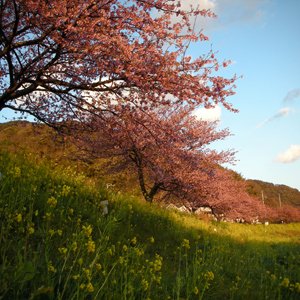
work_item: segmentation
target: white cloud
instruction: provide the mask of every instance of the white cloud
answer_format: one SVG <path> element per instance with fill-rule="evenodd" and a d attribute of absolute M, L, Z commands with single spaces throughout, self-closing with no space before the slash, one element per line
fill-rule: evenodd
<path fill-rule="evenodd" d="M 179 9 L 189 10 L 191 5 L 193 5 L 193 7 L 195 7 L 199 6 L 200 9 L 209 9 L 213 11 L 216 7 L 216 2 L 218 1 L 212 0 L 184 0 L 186 1 L 181 1 L 181 8 Z"/>
<path fill-rule="evenodd" d="M 300 96 L 300 89 L 298 88 L 294 89 L 296 88 L 294 88 L 290 90 L 285 97 L 283 101 L 284 102 L 291 102 L 296 98 Z"/>
<path fill-rule="evenodd" d="M 197 28 L 199 29 L 203 28 L 205 32 L 213 30 L 218 30 L 227 26 L 234 23 L 243 24 L 243 25 L 255 22 L 263 22 L 265 17 L 266 13 L 262 6 L 270 1 L 267 0 L 202 0 L 204 1 L 198 0 L 199 1 L 191 0 L 184 0 L 184 7 L 188 7 L 188 5 L 193 4 L 193 6 L 199 5 L 200 8 L 209 9 L 218 16 L 217 21 L 210 18 L 199 18 L 197 22 Z"/>
<path fill-rule="evenodd" d="M 217 105 L 213 108 L 209 108 L 209 109 L 204 108 L 198 109 L 194 112 L 194 116 L 195 115 L 197 119 L 201 119 L 204 121 L 213 121 L 217 120 L 221 118 L 221 107 Z"/>
<path fill-rule="evenodd" d="M 270 1 L 268 0 L 181 0 L 181 5 L 180 9 L 188 11 L 190 10 L 191 5 L 195 8 L 210 10 L 213 13 L 217 15 L 217 20 L 207 17 L 198 17 L 195 26 L 195 31 L 198 32 L 202 29 L 204 30 L 204 35 L 214 30 L 219 30 L 222 28 L 226 28 L 228 25 L 236 23 L 245 25 L 251 23 L 255 22 L 259 22 L 263 23 L 265 18 L 266 13 L 262 6 Z M 171 20 L 173 23 L 180 21 L 174 15 Z"/>
<path fill-rule="evenodd" d="M 256 126 L 255 128 L 259 128 L 267 123 L 276 119 L 280 119 L 279 118 L 288 116 L 288 115 L 291 110 L 291 108 L 287 108 L 289 107 L 285 108 L 281 108 L 278 113 L 273 116 L 266 119 L 261 123 Z"/>
<path fill-rule="evenodd" d="M 226 0 L 222 1 L 218 1 L 216 6 L 217 12 L 222 20 L 223 25 L 228 25 L 234 23 L 244 23 L 242 24 L 260 21 L 264 18 L 265 12 L 262 8 L 263 5 L 269 1 L 267 0 Z"/>
<path fill-rule="evenodd" d="M 274 161 L 276 162 L 283 163 L 287 163 L 292 162 L 296 160 L 300 157 L 300 145 L 291 145 L 289 149 L 288 149 L 284 152 L 283 153 L 279 153 Z"/>

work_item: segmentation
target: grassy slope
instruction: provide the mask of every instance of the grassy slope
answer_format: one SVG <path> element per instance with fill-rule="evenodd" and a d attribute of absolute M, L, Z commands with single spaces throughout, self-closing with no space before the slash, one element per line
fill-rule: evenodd
<path fill-rule="evenodd" d="M 34 153 L 38 154 L 40 158 L 47 158 L 59 164 L 64 164 L 71 165 L 79 171 L 83 171 L 87 175 L 91 177 L 96 177 L 103 182 L 116 182 L 116 188 L 137 195 L 141 196 L 134 171 L 128 170 L 111 175 L 104 172 L 110 161 L 101 160 L 87 161 L 79 161 L 76 157 L 76 150 L 72 145 L 60 143 L 58 141 L 54 142 L 55 136 L 51 130 L 42 124 L 39 130 L 33 131 L 32 125 L 28 122 L 9 122 L 7 123 L 0 123 L 0 145 L 4 148 L 13 151 L 20 149 L 27 149 Z M 295 206 L 300 204 L 300 191 L 284 185 L 275 185 L 271 183 L 255 180 L 247 180 L 249 194 L 261 197 L 263 191 L 266 204 L 276 207 L 279 207 L 279 193 L 283 205 L 287 204 Z M 243 178 L 236 173 L 237 178 L 241 180 Z"/>
<path fill-rule="evenodd" d="M 104 184 L 108 182 L 116 182 L 115 187 L 120 190 L 134 194 L 142 197 L 139 187 L 136 183 L 137 182 L 135 172 L 132 170 L 124 170 L 121 172 L 114 172 L 116 173 L 107 172 L 110 166 L 114 164 L 114 160 L 104 159 L 94 159 L 93 161 L 86 159 L 78 160 L 77 153 L 75 146 L 69 143 L 65 143 L 58 135 L 45 125 L 39 125 L 39 127 L 33 127 L 31 123 L 18 121 L 12 121 L 14 122 L 0 123 L 0 148 L 15 152 L 19 151 L 20 149 L 25 150 L 37 156 L 38 160 L 43 159 L 50 160 L 54 164 L 69 166 L 73 167 L 77 172 L 84 172 L 87 176 Z"/>
<path fill-rule="evenodd" d="M 0 299 L 207 299 L 300 299 L 300 224 L 262 226 L 205 222 L 193 217 L 166 210 L 140 202 L 136 197 L 118 192 L 109 191 L 96 186 L 90 179 L 70 168 L 54 166 L 44 161 L 36 163 L 37 158 L 27 152 L 14 155 L 2 151 L 0 157 L 0 172 L 4 175 L 0 185 L 0 199 L 1 203 L 0 216 L 2 223 L 0 237 Z M 103 216 L 100 202 L 109 199 L 109 216 Z"/>

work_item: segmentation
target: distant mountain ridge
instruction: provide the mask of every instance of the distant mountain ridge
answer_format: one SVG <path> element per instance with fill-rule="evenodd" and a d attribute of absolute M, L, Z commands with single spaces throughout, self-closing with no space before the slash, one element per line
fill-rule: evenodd
<path fill-rule="evenodd" d="M 14 151 L 18 149 L 29 149 L 42 157 L 54 160 L 58 163 L 62 162 L 66 162 L 75 164 L 85 171 L 93 175 L 97 175 L 97 169 L 101 169 L 101 166 L 85 162 L 78 163 L 75 154 L 76 150 L 72 146 L 52 140 L 53 136 L 53 131 L 45 125 L 40 125 L 36 133 L 34 132 L 32 123 L 25 121 L 13 121 L 5 123 L 0 123 L 0 147 L 9 150 Z M 246 180 L 248 188 L 248 193 L 258 197 L 268 205 L 275 207 L 282 205 L 300 206 L 300 191 L 285 185 L 276 185 L 272 183 L 249 179 L 251 180 Z M 237 172 L 235 177 L 239 180 L 244 180 Z"/>
<path fill-rule="evenodd" d="M 258 180 L 246 180 L 248 187 L 248 193 L 252 195 L 259 196 L 266 204 L 274 207 L 278 207 L 281 205 L 289 205 L 296 206 L 300 205 L 300 191 L 298 190 L 282 184 L 275 184 Z"/>

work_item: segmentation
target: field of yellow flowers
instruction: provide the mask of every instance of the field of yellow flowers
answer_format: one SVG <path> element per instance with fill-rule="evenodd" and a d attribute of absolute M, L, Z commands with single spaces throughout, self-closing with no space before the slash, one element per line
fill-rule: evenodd
<path fill-rule="evenodd" d="M 158 206 L 142 203 L 133 196 L 111 191 L 93 183 L 82 174 L 78 174 L 66 167 L 54 167 L 47 161 L 38 162 L 34 156 L 25 152 L 16 155 L 0 150 L 0 217 L 1 221 L 0 236 L 0 299 L 111 299 L 115 300 L 200 299 L 300 299 L 300 224 L 268 225 L 231 224 L 201 221 L 195 217 L 165 210 Z M 103 205 L 104 200 L 108 200 L 108 214 L 104 214 Z"/>

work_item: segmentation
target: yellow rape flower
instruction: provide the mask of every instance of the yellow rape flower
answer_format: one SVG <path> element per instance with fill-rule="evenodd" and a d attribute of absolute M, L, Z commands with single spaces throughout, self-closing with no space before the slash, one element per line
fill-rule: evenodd
<path fill-rule="evenodd" d="M 143 249 L 140 249 L 136 248 L 135 251 L 138 256 L 140 256 L 144 254 L 144 253 Z"/>
<path fill-rule="evenodd" d="M 145 291 L 148 289 L 149 285 L 148 280 L 147 282 L 144 278 L 141 283 L 142 287 L 144 290 Z"/>
<path fill-rule="evenodd" d="M 90 253 L 94 253 L 95 251 L 95 245 L 94 241 L 87 241 L 89 242 L 84 245 L 87 247 L 87 252 Z"/>
<path fill-rule="evenodd" d="M 75 252 L 77 249 L 77 242 L 74 242 L 72 246 L 72 250 Z"/>
<path fill-rule="evenodd" d="M 82 268 L 82 269 L 88 279 L 89 275 L 90 277 L 90 270 L 88 269 Z"/>
<path fill-rule="evenodd" d="M 57 201 L 54 197 L 50 197 L 47 201 L 47 205 L 48 203 L 50 207 L 53 208 L 56 206 L 57 202 Z"/>
<path fill-rule="evenodd" d="M 18 215 L 17 213 L 16 220 L 19 224 L 22 220 L 22 216 L 19 212 L 19 214 Z"/>
<path fill-rule="evenodd" d="M 55 273 L 57 272 L 55 268 L 53 267 L 52 262 L 53 261 L 49 261 L 48 267 L 48 271 Z"/>
<path fill-rule="evenodd" d="M 95 290 L 94 289 L 92 283 L 88 283 L 86 287 L 86 290 L 91 293 Z"/>
<path fill-rule="evenodd" d="M 182 247 L 185 248 L 190 249 L 189 240 L 185 239 L 183 239 Z"/>
<path fill-rule="evenodd" d="M 285 279 L 281 282 L 280 286 L 282 286 L 288 288 L 290 284 L 290 282 L 288 278 L 283 278 Z"/>
<path fill-rule="evenodd" d="M 51 218 L 51 212 L 47 213 L 46 213 L 44 218 L 46 218 L 48 220 L 52 219 Z"/>
<path fill-rule="evenodd" d="M 33 234 L 35 230 L 34 229 L 33 227 L 29 227 L 28 232 L 29 234 Z"/>
<path fill-rule="evenodd" d="M 90 224 L 89 226 L 85 227 L 87 226 L 82 226 L 83 231 L 86 236 L 89 237 L 90 236 L 92 232 L 92 228 Z"/>
<path fill-rule="evenodd" d="M 65 255 L 67 252 L 67 248 L 58 248 L 58 250 L 61 254 Z"/>
<path fill-rule="evenodd" d="M 208 271 L 205 275 L 205 276 L 207 279 L 208 280 L 213 280 L 214 278 L 214 273 L 210 271 Z"/>
<path fill-rule="evenodd" d="M 61 191 L 62 196 L 66 196 L 70 193 L 71 189 L 69 186 L 64 185 L 62 188 L 62 193 Z"/>
<path fill-rule="evenodd" d="M 14 172 L 14 178 L 17 178 L 21 176 L 21 171 L 19 167 L 15 167 Z"/>
<path fill-rule="evenodd" d="M 162 266 L 162 262 L 163 258 L 157 254 L 156 255 L 156 260 L 154 261 L 153 268 L 155 271 L 160 271 Z"/>
<path fill-rule="evenodd" d="M 273 274 L 269 277 L 271 277 L 271 279 L 275 281 L 276 280 L 276 276 Z"/>
<path fill-rule="evenodd" d="M 48 231 L 51 236 L 55 233 L 55 231 L 51 229 L 48 230 L 50 231 Z"/>

